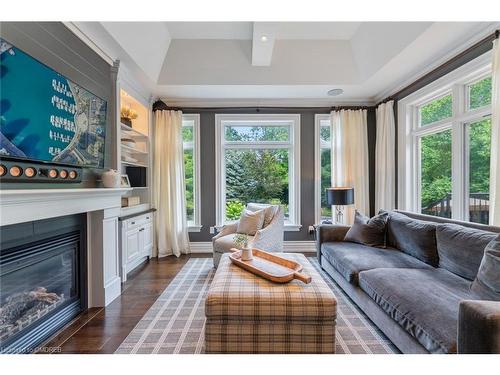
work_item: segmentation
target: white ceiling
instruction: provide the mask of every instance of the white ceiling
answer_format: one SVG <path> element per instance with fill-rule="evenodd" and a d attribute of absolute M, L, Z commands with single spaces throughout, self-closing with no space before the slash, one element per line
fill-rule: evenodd
<path fill-rule="evenodd" d="M 271 104 L 333 105 L 338 103 L 371 104 L 410 82 L 499 27 L 499 23 L 471 22 L 99 22 L 78 22 L 70 24 L 96 47 L 112 59 L 119 59 L 135 79 L 157 96 L 174 105 L 246 104 L 264 105 Z M 344 95 L 333 98 L 325 94 L 332 88 L 344 88 Z"/>
<path fill-rule="evenodd" d="M 287 39 L 326 40 L 330 39 L 337 40 L 347 40 L 352 37 L 361 24 L 361 22 L 259 22 L 255 24 L 265 27 L 272 31 L 277 39 Z M 254 22 L 166 22 L 167 27 L 170 32 L 171 39 L 228 39 L 251 40 L 253 35 Z"/>

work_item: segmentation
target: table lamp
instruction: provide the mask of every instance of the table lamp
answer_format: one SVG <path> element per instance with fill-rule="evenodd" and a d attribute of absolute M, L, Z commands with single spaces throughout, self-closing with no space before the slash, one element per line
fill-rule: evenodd
<path fill-rule="evenodd" d="M 354 188 L 350 187 L 332 187 L 326 189 L 327 199 L 327 204 L 336 206 L 336 223 L 343 223 L 344 210 L 344 206 L 354 204 Z"/>

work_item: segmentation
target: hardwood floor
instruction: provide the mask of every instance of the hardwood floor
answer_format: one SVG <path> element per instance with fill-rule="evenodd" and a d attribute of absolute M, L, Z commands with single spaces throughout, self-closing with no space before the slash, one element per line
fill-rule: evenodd
<path fill-rule="evenodd" d="M 52 338 L 43 346 L 51 348 L 53 353 L 113 353 L 127 336 L 146 312 L 152 305 L 189 259 L 195 257 L 211 257 L 211 254 L 201 255 L 184 255 L 178 258 L 174 257 L 169 257 L 159 260 L 153 259 L 138 267 L 128 278 L 127 282 L 122 286 L 123 290 L 121 295 L 105 308 L 92 308 L 81 314 L 56 336 Z"/>

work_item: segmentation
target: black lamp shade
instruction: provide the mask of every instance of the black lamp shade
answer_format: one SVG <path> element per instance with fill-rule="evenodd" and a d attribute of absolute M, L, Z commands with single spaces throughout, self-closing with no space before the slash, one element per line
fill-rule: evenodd
<path fill-rule="evenodd" d="M 327 199 L 327 203 L 330 205 L 347 205 L 354 204 L 354 188 L 348 187 L 332 187 L 326 189 Z"/>

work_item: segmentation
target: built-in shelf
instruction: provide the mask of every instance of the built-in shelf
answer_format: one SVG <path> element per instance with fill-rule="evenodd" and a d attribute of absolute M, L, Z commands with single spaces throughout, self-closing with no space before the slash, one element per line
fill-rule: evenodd
<path fill-rule="evenodd" d="M 148 137 L 148 135 L 144 134 L 133 128 L 125 124 L 121 123 L 122 136 L 124 135 L 137 138 L 147 139 Z"/>
<path fill-rule="evenodd" d="M 142 187 L 132 187 L 126 196 L 139 198 L 140 204 L 130 207 L 121 207 L 121 216 L 133 215 L 149 209 L 152 201 L 152 191 L 151 187 L 152 183 L 151 168 L 152 163 L 151 146 L 151 135 L 152 133 L 150 121 L 151 117 L 151 107 L 145 101 L 134 97 L 121 88 L 120 91 L 120 110 L 123 108 L 131 110 L 137 114 L 136 118 L 131 120 L 130 126 L 118 119 L 116 126 L 119 134 L 118 156 L 119 164 L 118 168 L 122 174 L 127 174 L 127 166 L 144 168 L 146 173 L 146 186 Z M 121 141 L 129 138 L 132 142 Z M 133 171 L 138 173 L 141 171 Z"/>
<path fill-rule="evenodd" d="M 148 165 L 142 163 L 136 162 L 134 162 L 124 161 L 122 159 L 121 163 L 125 165 L 134 166 L 143 167 L 148 168 Z"/>
<path fill-rule="evenodd" d="M 126 151 L 127 152 L 135 154 L 148 155 L 148 152 L 136 149 L 132 147 L 126 145 L 122 143 L 121 145 L 122 149 Z"/>

